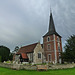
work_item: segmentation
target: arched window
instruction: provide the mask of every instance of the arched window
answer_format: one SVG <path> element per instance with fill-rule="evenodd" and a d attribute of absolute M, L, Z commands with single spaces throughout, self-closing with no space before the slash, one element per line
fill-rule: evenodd
<path fill-rule="evenodd" d="M 58 50 L 60 53 L 60 44 L 58 42 Z"/>
<path fill-rule="evenodd" d="M 48 43 L 50 41 L 50 37 L 48 35 L 47 40 Z"/>
<path fill-rule="evenodd" d="M 59 41 L 59 37 L 57 35 L 57 41 Z"/>
<path fill-rule="evenodd" d="M 50 44 L 48 44 L 47 47 L 48 50 L 50 50 Z"/>
<path fill-rule="evenodd" d="M 41 53 L 38 53 L 38 58 L 41 59 Z"/>

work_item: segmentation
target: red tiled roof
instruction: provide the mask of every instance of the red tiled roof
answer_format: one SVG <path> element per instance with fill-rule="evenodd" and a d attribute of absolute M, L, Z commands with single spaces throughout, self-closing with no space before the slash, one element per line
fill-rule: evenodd
<path fill-rule="evenodd" d="M 36 47 L 37 43 L 33 43 L 35 44 L 28 45 L 20 48 L 18 52 L 17 53 L 17 54 L 22 53 L 26 53 L 33 52 L 35 47 Z"/>
<path fill-rule="evenodd" d="M 26 53 L 21 53 L 23 59 L 28 59 L 28 57 Z"/>

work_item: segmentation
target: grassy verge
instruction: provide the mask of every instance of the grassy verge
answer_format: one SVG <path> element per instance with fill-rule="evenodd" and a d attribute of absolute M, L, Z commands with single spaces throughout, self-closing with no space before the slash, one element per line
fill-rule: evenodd
<path fill-rule="evenodd" d="M 0 66 L 0 75 L 75 75 L 75 68 L 69 69 L 59 70 L 55 70 L 43 71 L 32 71 L 22 70 L 16 71 L 18 70 L 13 70 L 5 68 L 1 68 Z"/>

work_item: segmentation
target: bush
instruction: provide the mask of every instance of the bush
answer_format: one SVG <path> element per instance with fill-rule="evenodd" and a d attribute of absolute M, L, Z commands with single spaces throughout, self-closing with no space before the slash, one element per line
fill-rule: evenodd
<path fill-rule="evenodd" d="M 0 63 L 1 61 L 1 55 L 0 57 Z"/>
<path fill-rule="evenodd" d="M 0 46 L 0 50 L 1 62 L 3 62 L 9 60 L 10 49 L 5 46 Z"/>

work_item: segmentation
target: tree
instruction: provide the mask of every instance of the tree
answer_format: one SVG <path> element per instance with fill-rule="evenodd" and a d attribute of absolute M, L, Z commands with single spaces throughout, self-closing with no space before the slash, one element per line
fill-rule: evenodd
<path fill-rule="evenodd" d="M 9 56 L 9 60 L 12 61 L 13 59 L 13 53 L 10 53 Z"/>
<path fill-rule="evenodd" d="M 69 37 L 66 41 L 65 48 L 64 46 L 65 52 L 62 53 L 62 58 L 64 61 L 71 62 L 75 62 L 75 35 L 73 35 Z"/>
<path fill-rule="evenodd" d="M 9 59 L 10 49 L 4 46 L 0 46 L 0 53 L 2 63 L 3 61 L 7 61 Z"/>
<path fill-rule="evenodd" d="M 1 61 L 1 55 L 0 57 L 0 63 Z"/>
<path fill-rule="evenodd" d="M 19 48 L 20 47 L 16 46 L 13 52 L 14 53 L 18 52 Z"/>

